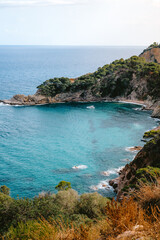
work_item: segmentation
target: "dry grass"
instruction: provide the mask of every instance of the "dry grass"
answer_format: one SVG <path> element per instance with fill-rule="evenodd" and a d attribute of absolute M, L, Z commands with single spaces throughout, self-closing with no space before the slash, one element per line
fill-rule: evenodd
<path fill-rule="evenodd" d="M 151 208 L 155 206 L 160 206 L 160 178 L 158 178 L 156 184 L 154 183 L 147 184 L 141 183 L 140 190 L 141 191 L 136 191 L 134 194 L 134 196 L 137 200 L 141 207 L 146 210 L 150 212 L 148 213 L 151 213 Z"/>
<path fill-rule="evenodd" d="M 125 199 L 120 203 L 114 200 L 108 203 L 106 207 L 106 218 L 93 224 L 87 225 L 82 225 L 78 227 L 64 223 L 63 220 L 57 222 L 53 221 L 47 221 L 44 219 L 28 223 L 28 227 L 26 224 L 19 224 L 19 228 L 11 228 L 9 235 L 3 239 L 8 240 L 19 240 L 71 240 L 111 240 L 115 239 L 124 240 L 139 239 L 150 240 L 154 239 L 156 240 L 160 240 L 160 182 L 158 179 L 158 184 L 142 185 L 140 191 L 135 193 L 134 200 L 133 198 Z M 135 198 L 139 200 L 135 202 Z M 147 209 L 145 208 L 147 205 Z"/>

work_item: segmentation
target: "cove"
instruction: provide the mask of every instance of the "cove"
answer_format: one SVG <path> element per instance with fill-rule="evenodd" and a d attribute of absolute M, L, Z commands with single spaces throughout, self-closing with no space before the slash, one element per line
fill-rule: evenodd
<path fill-rule="evenodd" d="M 0 146 L 1 150 L 0 163 L 0 185 L 7 185 L 11 190 L 11 196 L 15 198 L 18 194 L 21 197 L 33 197 L 41 192 L 55 192 L 55 187 L 59 181 L 63 180 L 71 182 L 72 188 L 80 193 L 97 191 L 105 196 L 114 196 L 113 189 L 108 186 L 109 180 L 116 177 L 118 169 L 133 159 L 137 152 L 127 151 L 127 147 L 136 146 L 142 146 L 145 144 L 141 141 L 144 132 L 158 125 L 156 121 L 150 117 L 150 111 L 141 111 L 141 106 L 133 104 L 121 103 L 69 103 L 67 104 L 57 104 L 40 106 L 26 107 L 0 106 Z M 106 177 L 102 172 L 107 172 Z M 93 106 L 95 108 L 87 108 Z"/>

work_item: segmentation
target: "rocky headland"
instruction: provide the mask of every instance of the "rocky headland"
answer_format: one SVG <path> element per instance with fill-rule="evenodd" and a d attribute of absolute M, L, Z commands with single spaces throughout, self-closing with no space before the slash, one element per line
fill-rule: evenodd
<path fill-rule="evenodd" d="M 150 46 L 142 52 L 139 56 L 145 58 L 146 62 L 152 62 L 160 64 L 160 45 L 155 43 L 156 44 L 154 44 Z"/>
<path fill-rule="evenodd" d="M 122 59 L 118 60 L 99 68 L 95 72 L 84 75 L 74 79 L 64 78 L 56 78 L 47 80 L 36 88 L 39 88 L 35 94 L 26 96 L 21 94 L 17 94 L 8 100 L 0 100 L 3 104 L 18 105 L 29 105 L 27 106 L 37 105 L 70 102 L 89 102 L 112 101 L 123 101 L 139 103 L 145 105 L 145 108 L 153 110 L 152 117 L 160 117 L 160 67 L 159 63 L 160 55 L 160 49 L 159 45 L 154 46 L 148 48 L 138 57 L 134 56 L 126 60 Z"/>

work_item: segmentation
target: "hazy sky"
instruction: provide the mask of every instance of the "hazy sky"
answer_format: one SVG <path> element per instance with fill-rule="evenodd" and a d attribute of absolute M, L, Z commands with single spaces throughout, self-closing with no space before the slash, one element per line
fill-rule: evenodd
<path fill-rule="evenodd" d="M 160 42 L 160 0 L 0 0 L 0 44 L 7 44 L 12 45 L 14 44 L 31 45 L 81 45 L 148 45 L 155 41 Z"/>

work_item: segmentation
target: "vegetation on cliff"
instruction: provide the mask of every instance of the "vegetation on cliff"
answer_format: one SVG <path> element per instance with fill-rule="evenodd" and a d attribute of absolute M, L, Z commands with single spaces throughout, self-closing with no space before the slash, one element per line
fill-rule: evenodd
<path fill-rule="evenodd" d="M 120 174 L 119 179 L 118 177 L 118 182 L 117 184 L 117 179 L 115 180 L 116 184 L 114 183 L 114 179 L 111 183 L 115 189 L 117 193 L 117 198 L 121 200 L 124 196 L 132 194 L 134 190 L 136 190 L 140 189 L 142 183 L 150 183 L 154 182 L 156 185 L 156 179 L 160 177 L 160 135 L 159 128 L 158 128 L 154 130 L 148 131 L 144 134 L 144 138 L 149 140 L 147 142 L 142 149 L 138 153 L 134 159 L 130 164 L 127 164 Z"/>
<path fill-rule="evenodd" d="M 160 47 L 160 44 L 156 42 L 152 42 L 154 43 L 152 44 L 148 47 L 148 49 L 151 48 L 156 48 Z"/>
<path fill-rule="evenodd" d="M 71 92 L 71 93 L 82 90 L 85 91 L 89 91 L 93 96 L 98 97 L 109 97 L 126 96 L 130 95 L 133 90 L 136 91 L 139 99 L 144 100 L 146 99 L 148 95 L 149 95 L 155 99 L 160 98 L 160 65 L 155 63 L 148 63 L 141 57 L 134 56 L 126 60 L 122 59 L 118 60 L 99 68 L 95 73 L 87 74 L 77 78 L 73 81 L 67 78 L 56 78 L 45 81 L 44 83 L 37 87 L 38 89 L 38 93 L 47 96 L 53 97 L 58 94 L 62 93 Z M 146 84 L 140 92 L 138 89 L 140 85 L 143 78 L 145 80 Z"/>
<path fill-rule="evenodd" d="M 155 129 L 157 130 L 154 129 L 146 132 L 145 131 L 143 138 L 156 138 L 160 136 L 160 129 Z"/>

